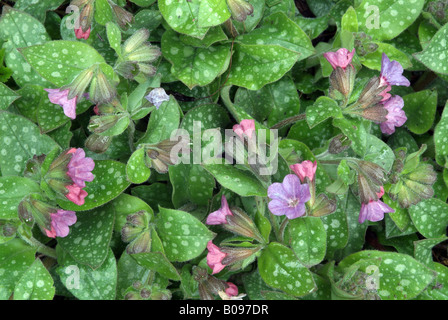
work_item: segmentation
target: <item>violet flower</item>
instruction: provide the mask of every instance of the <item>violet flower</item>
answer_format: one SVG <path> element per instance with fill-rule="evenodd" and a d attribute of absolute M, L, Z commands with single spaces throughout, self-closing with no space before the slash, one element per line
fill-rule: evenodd
<path fill-rule="evenodd" d="M 380 124 L 381 131 L 386 134 L 393 134 L 395 131 L 395 127 L 399 127 L 403 125 L 407 120 L 405 113 L 402 109 L 404 107 L 404 103 L 403 99 L 399 96 L 395 96 L 383 103 L 385 108 L 389 112 L 386 116 L 386 121 Z"/>
<path fill-rule="evenodd" d="M 43 89 L 48 92 L 48 97 L 51 103 L 60 105 L 63 109 L 66 116 L 72 119 L 76 119 L 76 110 L 77 96 L 69 100 L 68 98 L 69 90 L 69 89 L 62 90 L 60 89 Z"/>
<path fill-rule="evenodd" d="M 207 245 L 208 252 L 207 257 L 207 265 L 213 270 L 211 274 L 214 274 L 218 273 L 226 267 L 222 264 L 222 260 L 227 256 L 227 254 L 221 251 L 218 246 L 214 245 L 210 240 Z"/>
<path fill-rule="evenodd" d="M 85 151 L 81 148 L 72 148 L 66 153 L 73 154 L 71 159 L 67 166 L 67 173 L 75 184 L 82 188 L 86 187 L 85 181 L 91 182 L 95 178 L 91 171 L 95 168 L 95 164 L 92 158 L 85 157 Z"/>
<path fill-rule="evenodd" d="M 221 202 L 221 208 L 209 214 L 208 218 L 207 216 L 206 224 L 211 225 L 216 225 L 225 224 L 227 223 L 226 216 L 231 215 L 229 216 L 233 216 L 233 215 L 229 208 L 228 203 L 224 195 L 222 195 Z"/>
<path fill-rule="evenodd" d="M 156 106 L 156 109 L 160 109 L 159 108 L 164 101 L 169 101 L 170 97 L 166 93 L 164 89 L 162 88 L 155 88 L 146 96 L 145 97 L 147 100 L 155 106 Z"/>
<path fill-rule="evenodd" d="M 355 49 L 354 48 L 351 52 L 345 48 L 341 48 L 335 52 L 330 52 L 324 53 L 324 56 L 332 66 L 334 70 L 338 67 L 339 67 L 345 70 L 347 66 L 351 64 L 353 57 L 355 53 Z"/>
<path fill-rule="evenodd" d="M 268 197 L 272 199 L 269 203 L 268 206 L 271 212 L 275 215 L 285 215 L 289 219 L 294 219 L 303 216 L 306 212 L 305 203 L 310 200 L 311 196 L 308 184 L 301 184 L 300 180 L 295 174 L 286 175 L 282 183 L 274 183 L 268 187 Z"/>
<path fill-rule="evenodd" d="M 410 83 L 408 79 L 402 75 L 403 73 L 403 68 L 398 61 L 391 61 L 384 52 L 382 58 L 382 65 L 380 77 L 380 87 L 385 86 L 395 85 L 400 86 L 410 86 Z"/>
<path fill-rule="evenodd" d="M 66 237 L 69 233 L 69 226 L 75 224 L 77 220 L 76 213 L 72 211 L 67 211 L 60 209 L 55 213 L 50 213 L 51 223 L 51 230 L 45 230 L 48 237 L 54 238 L 56 237 Z"/>
<path fill-rule="evenodd" d="M 362 223 L 366 220 L 373 222 L 381 221 L 384 217 L 384 213 L 392 213 L 396 211 L 391 208 L 379 199 L 384 195 L 384 189 L 381 185 L 381 192 L 377 193 L 378 197 L 378 201 L 370 200 L 368 204 L 362 203 L 358 221 Z"/>

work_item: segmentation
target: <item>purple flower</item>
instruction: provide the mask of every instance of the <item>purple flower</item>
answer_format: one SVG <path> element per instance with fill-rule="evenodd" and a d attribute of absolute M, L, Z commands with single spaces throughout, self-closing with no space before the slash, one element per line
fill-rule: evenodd
<path fill-rule="evenodd" d="M 381 221 L 384 217 L 384 213 L 392 213 L 396 211 L 391 208 L 379 199 L 384 195 L 384 189 L 381 185 L 380 193 L 377 193 L 378 197 L 378 201 L 370 200 L 368 204 L 362 203 L 359 218 L 359 223 L 363 223 L 366 219 L 373 222 Z"/>
<path fill-rule="evenodd" d="M 232 212 L 230 210 L 226 199 L 224 195 L 222 195 L 221 202 L 221 208 L 209 214 L 208 218 L 207 216 L 206 224 L 211 225 L 216 225 L 225 224 L 227 223 L 226 216 L 231 215 L 229 216 L 233 216 Z"/>
<path fill-rule="evenodd" d="M 400 86 L 410 86 L 410 83 L 408 79 L 402 75 L 403 71 L 403 68 L 399 62 L 395 61 L 390 61 L 386 54 L 383 53 L 382 58 L 382 65 L 380 77 L 381 81 L 380 82 L 380 87 L 383 86 L 395 85 Z"/>
<path fill-rule="evenodd" d="M 91 171 L 94 169 L 95 165 L 94 160 L 88 157 L 85 157 L 85 151 L 81 148 L 72 148 L 66 153 L 73 154 L 71 159 L 67 166 L 67 175 L 71 178 L 73 182 L 81 188 L 85 188 L 85 181 L 91 182 L 95 178 Z"/>
<path fill-rule="evenodd" d="M 269 203 L 268 206 L 271 212 L 275 215 L 286 215 L 290 219 L 294 219 L 302 216 L 306 213 L 305 204 L 311 197 L 308 184 L 301 184 L 299 177 L 293 174 L 286 175 L 282 183 L 273 183 L 268 189 L 268 197 L 272 199 Z"/>
<path fill-rule="evenodd" d="M 69 90 L 69 89 L 64 90 L 58 89 L 43 89 L 48 92 L 48 97 L 51 103 L 60 105 L 63 109 L 66 116 L 72 119 L 76 119 L 76 110 L 77 96 L 69 100 L 68 98 Z"/>
<path fill-rule="evenodd" d="M 403 125 L 407 120 L 405 113 L 402 109 L 404 107 L 404 103 L 403 99 L 399 96 L 395 96 L 383 103 L 385 108 L 388 112 L 386 117 L 386 121 L 380 124 L 381 131 L 386 134 L 393 134 L 395 131 L 395 127 L 399 127 Z"/>
<path fill-rule="evenodd" d="M 67 211 L 59 209 L 56 213 L 50 213 L 51 221 L 51 230 L 45 230 L 48 237 L 54 238 L 56 237 L 66 237 L 69 233 L 69 226 L 75 224 L 77 220 L 76 213 L 72 211 Z"/>

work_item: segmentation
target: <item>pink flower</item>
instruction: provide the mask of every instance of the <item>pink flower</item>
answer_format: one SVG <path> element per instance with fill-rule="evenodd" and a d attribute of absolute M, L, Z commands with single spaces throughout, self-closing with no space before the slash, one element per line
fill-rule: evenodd
<path fill-rule="evenodd" d="M 91 182 L 95 178 L 91 171 L 94 169 L 95 165 L 94 160 L 88 157 L 85 157 L 85 151 L 81 148 L 72 148 L 66 153 L 73 154 L 71 159 L 67 166 L 67 173 L 75 184 L 82 188 L 86 187 L 85 181 Z"/>
<path fill-rule="evenodd" d="M 306 160 L 301 163 L 293 164 L 295 165 L 290 165 L 290 169 L 292 169 L 295 174 L 299 177 L 302 183 L 303 183 L 306 177 L 310 180 L 308 181 L 313 181 L 317 167 L 317 161 L 314 161 L 314 164 L 311 160 Z"/>
<path fill-rule="evenodd" d="M 382 55 L 382 65 L 380 77 L 380 87 L 387 85 L 410 86 L 410 83 L 408 79 L 402 75 L 403 71 L 403 68 L 399 62 L 395 61 L 391 61 L 384 52 Z"/>
<path fill-rule="evenodd" d="M 376 201 L 370 200 L 368 204 L 362 203 L 359 217 L 358 222 L 362 223 L 367 220 L 374 222 L 381 221 L 384 217 L 384 213 L 392 213 L 396 211 L 391 208 L 379 199 Z M 378 194 L 377 192 L 378 198 L 381 198 L 384 194 L 384 189 L 383 186 Z"/>
<path fill-rule="evenodd" d="M 229 286 L 225 291 L 225 293 L 230 297 L 239 295 L 238 294 L 238 287 L 234 284 L 230 282 L 227 282 L 228 287 Z"/>
<path fill-rule="evenodd" d="M 334 52 L 330 52 L 324 53 L 324 56 L 332 66 L 334 70 L 338 67 L 339 67 L 345 70 L 346 67 L 351 64 L 353 57 L 355 53 L 355 49 L 354 48 L 351 52 L 344 48 L 342 48 Z"/>
<path fill-rule="evenodd" d="M 389 93 L 392 88 L 390 85 L 379 94 L 384 97 L 383 98 L 381 101 L 381 102 L 386 101 L 391 98 L 391 94 Z"/>
<path fill-rule="evenodd" d="M 229 216 L 233 216 L 232 212 L 230 210 L 226 199 L 224 195 L 222 195 L 221 202 L 221 208 L 209 214 L 208 218 L 207 216 L 206 224 L 211 225 L 227 224 L 226 216 L 231 215 Z"/>
<path fill-rule="evenodd" d="M 245 119 L 240 122 L 240 124 L 233 125 L 233 131 L 242 139 L 244 139 L 244 136 L 247 136 L 250 140 L 255 130 L 255 121 L 252 119 Z"/>
<path fill-rule="evenodd" d="M 381 131 L 386 134 L 393 134 L 395 131 L 395 127 L 399 127 L 403 125 L 407 120 L 406 113 L 401 109 L 404 107 L 404 103 L 403 99 L 399 96 L 395 96 L 383 103 L 385 108 L 387 109 L 388 113 L 386 116 L 386 121 L 380 124 Z"/>
<path fill-rule="evenodd" d="M 48 92 L 48 97 L 51 103 L 60 105 L 63 109 L 66 116 L 72 119 L 76 119 L 76 110 L 77 96 L 69 100 L 68 99 L 69 89 L 64 90 L 58 89 L 43 89 Z"/>
<path fill-rule="evenodd" d="M 88 194 L 87 192 L 80 187 L 75 183 L 72 185 L 66 186 L 66 188 L 69 192 L 66 195 L 67 199 L 80 206 L 84 204 L 85 203 L 85 199 L 84 199 Z"/>
<path fill-rule="evenodd" d="M 56 213 L 50 213 L 51 221 L 51 230 L 45 230 L 48 237 L 55 238 L 56 236 L 61 237 L 66 237 L 69 233 L 69 226 L 75 224 L 77 220 L 76 213 L 72 211 L 67 211 L 59 209 Z"/>
<path fill-rule="evenodd" d="M 209 267 L 213 270 L 212 274 L 214 274 L 218 273 L 226 267 L 222 264 L 222 260 L 228 255 L 220 250 L 219 247 L 218 247 L 211 242 L 213 241 L 209 241 L 207 245 L 208 252 L 207 257 L 207 263 Z"/>
<path fill-rule="evenodd" d="M 301 184 L 300 180 L 296 175 L 290 174 L 286 175 L 282 183 L 274 183 L 268 187 L 268 197 L 272 200 L 268 203 L 268 207 L 274 215 L 286 215 L 288 219 L 294 219 L 303 216 L 306 212 L 305 203 L 311 199 L 310 189 L 308 184 Z"/>
<path fill-rule="evenodd" d="M 83 39 L 87 40 L 89 37 L 91 31 L 91 27 L 86 31 L 84 32 L 82 28 L 82 27 L 77 28 L 79 29 L 75 29 L 75 35 L 77 39 Z"/>

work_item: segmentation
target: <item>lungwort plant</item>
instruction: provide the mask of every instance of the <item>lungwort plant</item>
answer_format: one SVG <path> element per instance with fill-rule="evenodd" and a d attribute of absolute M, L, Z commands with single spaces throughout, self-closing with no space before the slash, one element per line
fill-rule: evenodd
<path fill-rule="evenodd" d="M 448 299 L 448 106 L 448 2 L 444 0 L 282 0 L 37 0 L 3 0 L 0 22 L 0 299 L 56 299 L 211 300 Z"/>

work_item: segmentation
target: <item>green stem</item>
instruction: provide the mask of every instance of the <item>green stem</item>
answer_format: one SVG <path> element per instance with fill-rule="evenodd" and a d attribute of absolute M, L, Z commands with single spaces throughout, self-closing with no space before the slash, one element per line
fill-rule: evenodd
<path fill-rule="evenodd" d="M 269 212 L 269 216 L 273 229 L 275 236 L 275 237 L 279 242 L 280 240 L 280 233 L 279 226 L 276 219 L 276 216 Z"/>
<path fill-rule="evenodd" d="M 283 243 L 284 239 L 284 233 L 287 226 L 289 222 L 289 220 L 286 216 L 282 223 L 279 230 L 279 238 L 280 236 L 279 242 L 282 243 Z"/>
<path fill-rule="evenodd" d="M 307 114 L 303 113 L 283 120 L 271 127 L 271 129 L 279 129 L 284 127 L 290 124 L 294 123 L 298 121 L 304 120 L 306 119 L 306 115 Z"/>
<path fill-rule="evenodd" d="M 56 250 L 47 246 L 43 244 L 33 237 L 29 238 L 22 236 L 21 238 L 27 243 L 33 247 L 35 247 L 37 251 L 38 252 L 43 254 L 47 256 L 52 258 L 57 259 L 57 257 Z"/>
<path fill-rule="evenodd" d="M 235 120 L 239 122 L 240 120 L 240 118 L 236 109 L 230 98 L 230 92 L 231 86 L 225 86 L 227 87 L 223 87 L 221 91 L 221 97 L 224 103 L 224 104 L 235 119 Z"/>
<path fill-rule="evenodd" d="M 135 129 L 135 125 L 133 121 L 134 120 L 131 120 L 128 127 L 128 141 L 131 152 L 133 152 L 135 151 L 134 142 Z"/>

